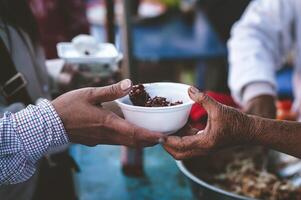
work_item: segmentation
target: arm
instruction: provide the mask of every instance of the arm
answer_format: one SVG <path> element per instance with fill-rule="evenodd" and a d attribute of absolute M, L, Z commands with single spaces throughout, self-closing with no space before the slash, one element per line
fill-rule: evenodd
<path fill-rule="evenodd" d="M 0 174 L 0 184 L 9 184 L 18 183 L 26 180 L 33 175 L 38 160 L 46 153 L 49 148 L 59 146 L 67 143 L 68 141 L 63 124 L 49 101 L 45 100 L 36 106 L 30 106 L 23 110 L 15 114 L 9 113 L 5 113 L 3 118 L 0 121 L 0 167 L 1 165 Z"/>
<path fill-rule="evenodd" d="M 301 158 L 301 123 L 295 122 L 272 120 L 244 114 L 235 109 L 223 105 L 215 101 L 206 95 L 192 88 L 189 92 L 190 97 L 195 101 L 200 103 L 208 111 L 208 119 L 206 129 L 199 131 L 195 131 L 193 135 L 187 130 L 183 137 L 175 136 L 170 136 L 162 140 L 163 145 L 166 150 L 177 159 L 184 159 L 196 156 L 203 155 L 236 145 L 263 145 L 279 151 L 293 155 Z"/>
<path fill-rule="evenodd" d="M 234 25 L 228 45 L 229 51 L 229 62 L 230 66 L 229 75 L 229 83 L 233 96 L 240 104 L 244 104 L 255 97 L 262 95 L 276 96 L 275 70 L 280 67 L 285 56 L 292 48 L 293 41 L 292 34 L 292 26 L 294 18 L 294 1 L 288 0 L 256 0 L 251 2 L 245 13 L 242 17 L 239 22 Z M 260 82 L 261 86 L 254 87 L 250 86 L 254 83 L 259 84 Z"/>
<path fill-rule="evenodd" d="M 265 146 L 279 151 L 285 153 L 301 158 L 301 122 L 283 121 L 271 120 L 263 118 L 258 118 L 253 116 L 249 116 L 256 126 L 258 126 L 257 131 L 252 134 L 254 134 L 252 143 Z"/>
<path fill-rule="evenodd" d="M 97 88 L 85 88 L 69 92 L 52 101 L 51 103 L 45 100 L 36 106 L 30 106 L 23 110 L 15 114 L 7 113 L 0 120 L 0 184 L 7 184 L 18 183 L 27 180 L 35 171 L 37 161 L 52 147 L 56 147 L 65 144 L 70 140 L 72 142 L 92 146 L 100 144 L 123 145 L 133 147 L 142 147 L 156 145 L 162 134 L 141 128 L 127 122 L 103 106 L 104 103 L 109 102 L 127 95 L 131 89 L 132 84 L 130 80 L 125 80 L 116 84 L 105 87 Z"/>

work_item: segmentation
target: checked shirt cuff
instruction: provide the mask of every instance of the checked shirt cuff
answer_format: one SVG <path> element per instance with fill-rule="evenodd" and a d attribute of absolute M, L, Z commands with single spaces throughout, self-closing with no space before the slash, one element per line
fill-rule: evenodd
<path fill-rule="evenodd" d="M 19 112 L 14 115 L 16 122 L 16 129 L 22 143 L 30 160 L 35 161 L 39 159 L 47 152 L 49 148 L 53 148 L 61 146 L 67 144 L 68 140 L 65 129 L 62 122 L 54 108 L 51 103 L 47 100 L 43 100 L 36 106 L 30 105 L 25 109 Z"/>

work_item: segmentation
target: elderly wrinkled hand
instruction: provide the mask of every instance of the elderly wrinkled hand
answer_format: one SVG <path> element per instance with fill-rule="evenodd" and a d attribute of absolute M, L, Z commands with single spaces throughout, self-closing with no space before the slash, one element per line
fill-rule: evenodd
<path fill-rule="evenodd" d="M 102 103 L 109 102 L 127 95 L 131 89 L 133 83 L 127 79 L 111 86 L 96 88 L 86 88 L 72 91 L 61 96 L 54 100 L 52 103 L 63 123 L 71 142 L 92 146 L 99 144 L 110 144 L 123 145 L 137 147 L 151 146 L 157 143 L 160 137 L 163 137 L 160 133 L 147 130 L 136 126 L 127 122 L 109 110 L 105 109 L 102 105 Z"/>
<path fill-rule="evenodd" d="M 175 158 L 180 160 L 190 158 L 196 156 L 205 155 L 211 152 L 213 152 L 226 147 L 244 143 L 245 142 L 250 142 L 252 138 L 250 133 L 254 127 L 252 118 L 251 118 L 235 109 L 221 104 L 212 99 L 204 93 L 200 93 L 196 88 L 193 87 L 189 89 L 189 94 L 192 100 L 201 104 L 205 108 L 208 113 L 208 119 L 206 128 L 200 131 L 186 130 L 183 137 L 177 136 L 169 136 L 163 139 L 161 142 L 166 151 L 167 151 Z"/>

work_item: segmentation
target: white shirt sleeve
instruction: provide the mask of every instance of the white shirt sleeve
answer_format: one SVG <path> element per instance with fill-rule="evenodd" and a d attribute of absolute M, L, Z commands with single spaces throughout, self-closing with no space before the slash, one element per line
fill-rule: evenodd
<path fill-rule="evenodd" d="M 255 82 L 246 86 L 242 93 L 243 93 L 242 104 L 244 105 L 252 99 L 258 96 L 263 95 L 267 95 L 276 96 L 276 92 L 274 87 L 273 89 L 273 86 L 266 82 Z"/>
<path fill-rule="evenodd" d="M 245 88 L 255 82 L 267 83 L 272 88 L 273 92 L 268 92 L 276 94 L 276 89 L 275 72 L 281 65 L 286 55 L 292 48 L 293 41 L 291 30 L 294 18 L 293 0 L 253 0 L 240 20 L 240 21 L 235 24 L 231 33 L 231 38 L 228 43 L 229 53 L 229 63 L 230 67 L 229 72 L 229 84 L 233 97 L 238 103 L 243 104 L 243 91 L 249 91 Z M 258 91 L 256 95 L 261 95 Z"/>

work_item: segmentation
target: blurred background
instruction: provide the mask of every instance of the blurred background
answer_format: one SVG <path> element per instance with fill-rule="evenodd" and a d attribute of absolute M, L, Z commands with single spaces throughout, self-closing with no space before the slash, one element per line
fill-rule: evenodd
<path fill-rule="evenodd" d="M 37 28 L 40 34 L 41 45 L 45 52 L 47 69 L 50 76 L 54 81 L 50 89 L 52 98 L 72 89 L 88 86 L 102 86 L 111 84 L 127 77 L 132 79 L 136 83 L 143 83 L 169 81 L 185 83 L 218 94 L 230 96 L 228 85 L 228 65 L 227 58 L 228 54 L 226 43 L 229 38 L 232 25 L 239 19 L 251 0 L 101 0 L 28 0 L 32 12 L 37 22 Z M 73 144 L 60 151 L 45 157 L 41 163 L 37 187 L 34 193 L 34 199 L 60 199 L 64 200 L 73 199 L 85 200 L 112 199 L 145 199 L 149 200 L 162 199 L 180 199 L 194 199 L 193 191 L 188 181 L 180 171 L 175 162 L 159 145 L 152 148 L 143 149 L 131 149 L 123 147 L 105 146 L 87 147 Z M 64 42 L 71 42 L 73 38 L 81 34 L 90 34 L 100 43 L 113 43 L 120 56 L 113 62 L 86 64 L 73 62 L 59 58 L 56 44 Z M 289 66 L 278 72 L 277 79 L 279 98 L 292 100 L 291 70 Z M 52 160 L 59 163 L 57 167 L 51 168 Z"/>
<path fill-rule="evenodd" d="M 119 50 L 125 54 L 121 66 L 121 72 L 124 76 L 128 76 L 137 83 L 164 81 L 180 82 L 198 86 L 199 88 L 223 93 L 230 93 L 227 84 L 227 55 L 226 42 L 229 38 L 231 26 L 239 18 L 250 0 L 233 1 L 229 0 L 139 0 L 126 1 L 118 0 L 113 1 L 95 0 L 86 1 L 87 7 L 86 13 L 90 28 L 90 33 L 100 41 L 114 43 Z M 125 149 L 121 152 L 119 147 L 102 147 L 88 148 L 78 145 L 73 145 L 69 151 L 79 165 L 80 172 L 74 174 L 75 184 L 79 199 L 89 200 L 98 199 L 194 199 L 189 183 L 177 168 L 174 160 L 158 146 L 144 150 L 143 154 L 138 150 Z M 144 176 L 133 177 L 132 175 L 139 175 L 142 169 Z M 132 167 L 132 171 L 127 169 Z"/>

